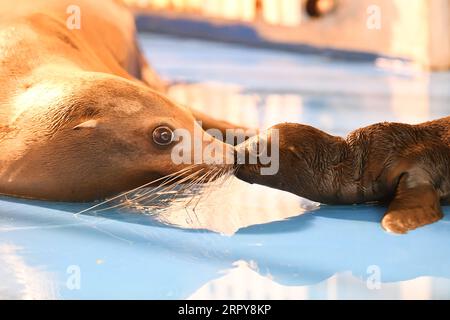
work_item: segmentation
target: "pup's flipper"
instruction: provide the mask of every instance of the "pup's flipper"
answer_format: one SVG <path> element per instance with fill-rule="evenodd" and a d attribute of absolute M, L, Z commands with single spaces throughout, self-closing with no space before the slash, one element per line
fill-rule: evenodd
<path fill-rule="evenodd" d="M 400 178 L 394 198 L 391 202 L 386 213 L 381 222 L 383 228 L 390 232 L 403 234 L 422 226 L 435 222 L 441 219 L 443 215 L 440 205 L 440 201 L 439 196 L 432 184 L 427 181 L 423 174 L 418 174 L 413 172 L 409 172 L 403 174 Z"/>

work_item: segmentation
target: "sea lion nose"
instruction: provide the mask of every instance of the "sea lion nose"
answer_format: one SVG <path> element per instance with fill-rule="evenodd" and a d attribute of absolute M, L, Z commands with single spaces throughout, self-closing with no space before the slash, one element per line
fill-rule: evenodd
<path fill-rule="evenodd" d="M 266 151 L 267 147 L 267 134 L 261 134 L 251 138 L 240 144 L 235 147 L 235 161 L 234 161 L 236 165 L 249 164 L 256 164 L 260 155 Z"/>
<path fill-rule="evenodd" d="M 234 165 L 236 166 L 240 165 L 245 164 L 245 159 L 247 158 L 248 152 L 246 146 L 246 142 L 244 142 L 240 144 L 235 146 L 234 151 Z"/>

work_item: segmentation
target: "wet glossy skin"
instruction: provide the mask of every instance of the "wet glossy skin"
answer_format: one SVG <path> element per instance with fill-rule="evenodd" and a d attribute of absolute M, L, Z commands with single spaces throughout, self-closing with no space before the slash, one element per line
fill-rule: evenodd
<path fill-rule="evenodd" d="M 165 96 L 165 84 L 150 67 L 141 52 L 137 42 L 133 14 L 116 1 L 58 0 L 19 0 L 14 2 L 2 1 L 0 7 L 0 116 L 0 194 L 24 198 L 81 202 L 105 198 L 134 188 L 186 168 L 190 165 L 175 165 L 171 158 L 172 143 L 162 147 L 152 140 L 152 131 L 159 127 L 169 127 L 173 129 L 184 129 L 192 133 L 197 126 L 195 121 L 202 121 L 203 129 L 213 128 L 221 130 L 235 127 L 229 123 L 215 120 L 208 116 L 181 106 Z M 71 6 L 78 6 L 82 16 L 80 27 L 73 29 L 67 27 L 67 9 Z M 215 141 L 224 148 L 222 141 Z"/>
<path fill-rule="evenodd" d="M 393 232 L 404 233 L 417 227 L 436 221 L 442 217 L 440 202 L 450 200 L 450 116 L 438 120 L 416 125 L 411 125 L 396 123 L 379 123 L 352 132 L 345 140 L 339 137 L 331 136 L 315 128 L 298 124 L 285 123 L 271 128 L 279 130 L 280 142 L 280 171 L 275 175 L 260 175 L 260 165 L 242 165 L 238 171 L 236 176 L 248 182 L 261 184 L 287 191 L 318 202 L 332 204 L 349 204 L 376 201 L 390 201 L 389 209 L 383 221 L 384 228 Z"/>

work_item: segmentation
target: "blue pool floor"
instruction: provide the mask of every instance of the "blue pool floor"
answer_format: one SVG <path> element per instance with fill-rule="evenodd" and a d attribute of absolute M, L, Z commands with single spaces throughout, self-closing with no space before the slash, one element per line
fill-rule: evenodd
<path fill-rule="evenodd" d="M 93 204 L 65 204 L 23 200 L 5 197 L 0 197 L 0 298 L 90 299 L 119 298 L 158 299 L 247 299 L 342 299 L 357 298 L 380 299 L 449 299 L 450 292 L 450 207 L 446 207 L 444 220 L 401 236 L 384 233 L 379 222 L 386 208 L 378 205 L 343 206 L 322 206 L 286 193 L 237 181 L 225 185 L 226 192 L 212 193 L 195 212 L 173 209 L 163 213 L 145 214 L 129 209 L 75 214 Z M 349 62 L 184 39 L 147 34 L 141 36 L 143 47 L 155 68 L 168 80 L 177 81 L 169 91 L 173 99 L 235 122 L 264 128 L 278 122 L 292 121 L 310 124 L 332 133 L 344 135 L 357 127 L 380 121 L 419 122 L 449 114 L 450 96 L 447 89 L 450 82 L 449 73 L 428 74 L 398 63 L 390 71 L 371 64 L 353 64 Z"/>

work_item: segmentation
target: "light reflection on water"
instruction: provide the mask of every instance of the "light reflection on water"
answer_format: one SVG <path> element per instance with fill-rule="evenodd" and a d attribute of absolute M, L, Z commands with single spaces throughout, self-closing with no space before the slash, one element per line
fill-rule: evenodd
<path fill-rule="evenodd" d="M 266 299 L 283 300 L 316 299 L 340 300 L 351 299 L 411 299 L 415 300 L 440 299 L 447 297 L 450 289 L 450 280 L 445 278 L 421 277 L 412 280 L 389 283 L 380 283 L 377 287 L 367 284 L 367 280 L 355 276 L 350 272 L 340 272 L 325 280 L 316 284 L 303 286 L 288 286 L 277 283 L 270 274 L 262 275 L 255 262 L 238 261 L 233 264 L 233 268 L 223 271 L 221 276 L 205 284 L 187 298 L 191 300 L 202 300 L 206 299 L 219 300 L 230 300 L 251 299 L 262 300 Z"/>
<path fill-rule="evenodd" d="M 203 229 L 231 236 L 240 229 L 250 226 L 268 223 L 285 219 L 318 209 L 320 204 L 290 194 L 258 185 L 250 185 L 235 178 L 230 173 L 212 182 L 199 185 L 190 185 L 186 188 L 182 185 L 172 188 L 168 191 L 157 188 L 144 188 L 113 200 L 98 204 L 91 209 L 82 211 L 82 215 L 93 215 L 114 218 L 115 213 L 119 212 L 126 215 L 132 215 L 141 214 L 165 225 L 188 229 Z"/>
<path fill-rule="evenodd" d="M 167 224 L 189 229 L 205 229 L 227 235 L 232 235 L 240 229 L 254 225 L 268 223 L 285 219 L 317 209 L 318 204 L 295 196 L 285 192 L 275 191 L 265 187 L 256 185 L 252 186 L 233 178 L 221 188 L 205 187 L 204 196 L 192 196 L 188 201 L 184 198 L 175 197 L 170 206 L 160 211 L 155 210 L 150 214 L 158 221 Z"/>
<path fill-rule="evenodd" d="M 38 299 L 57 299 L 58 293 L 55 278 L 52 274 L 38 267 L 28 265 L 21 255 L 24 249 L 10 244 L 0 244 L 0 277 L 1 281 L 0 288 L 0 300 L 7 299 L 23 299 L 27 300 Z"/>

